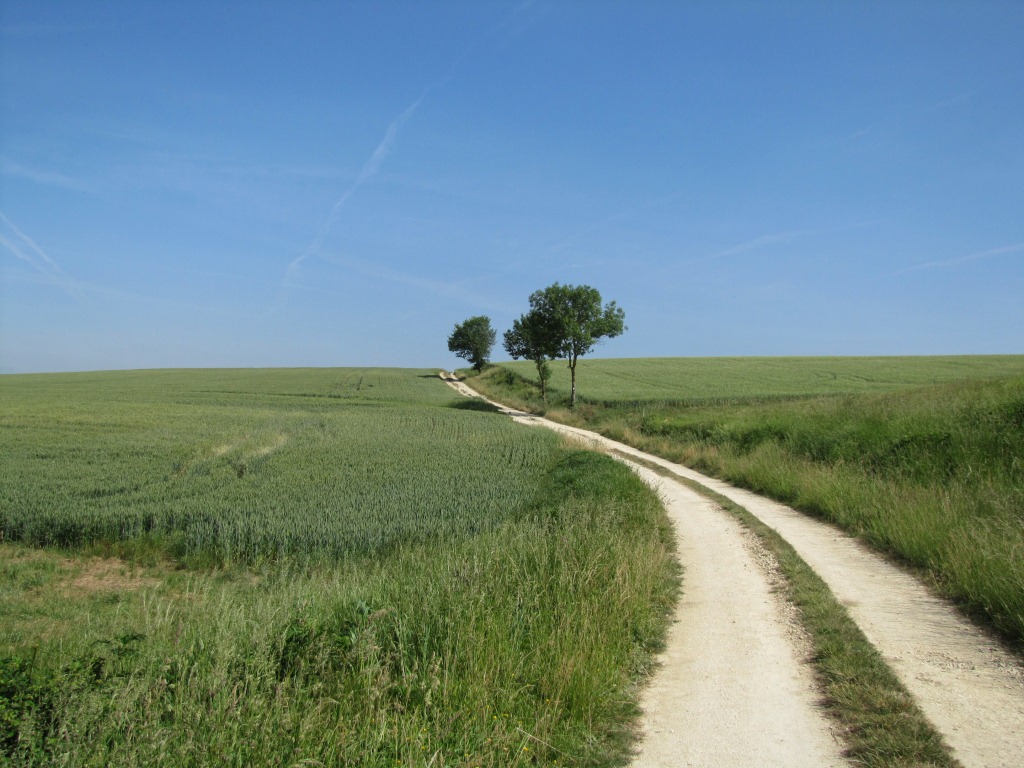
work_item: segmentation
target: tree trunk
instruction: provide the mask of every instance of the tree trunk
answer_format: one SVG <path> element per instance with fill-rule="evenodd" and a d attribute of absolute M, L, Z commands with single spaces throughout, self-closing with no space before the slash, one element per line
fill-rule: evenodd
<path fill-rule="evenodd" d="M 570 409 L 575 407 L 576 393 L 576 360 L 574 359 L 570 361 L 571 381 Z"/>

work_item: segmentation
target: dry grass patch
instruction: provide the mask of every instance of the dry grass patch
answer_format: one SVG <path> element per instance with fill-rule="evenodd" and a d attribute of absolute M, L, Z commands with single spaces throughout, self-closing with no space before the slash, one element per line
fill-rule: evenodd
<path fill-rule="evenodd" d="M 162 579 L 150 575 L 146 575 L 136 566 L 114 559 L 89 558 L 83 561 L 65 560 L 67 567 L 66 578 L 63 585 L 66 596 L 74 598 L 82 594 L 121 592 L 133 592 L 148 588 L 152 589 L 161 586 Z"/>

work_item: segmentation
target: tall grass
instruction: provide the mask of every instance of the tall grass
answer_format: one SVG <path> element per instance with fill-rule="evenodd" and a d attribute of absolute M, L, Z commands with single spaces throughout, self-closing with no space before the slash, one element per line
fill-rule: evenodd
<path fill-rule="evenodd" d="M 674 566 L 657 499 L 623 468 L 601 456 L 568 453 L 550 474 L 538 503 L 495 529 L 471 537 L 402 546 L 387 557 L 354 561 L 335 569 L 294 571 L 280 565 L 226 579 L 199 574 L 175 591 L 140 594 L 84 624 L 81 629 L 37 646 L 23 675 L 40 694 L 22 708 L 19 732 L 7 755 L 13 764 L 130 765 L 275 765 L 316 764 L 366 766 L 424 765 L 600 765 L 622 762 L 628 747 L 628 720 L 634 713 L 635 685 L 663 634 L 673 596 Z"/>
<path fill-rule="evenodd" d="M 213 554 L 202 569 L 195 558 L 111 565 L 68 549 L 58 552 L 0 543 L 0 762 L 13 765 L 133 766 L 262 765 L 408 766 L 619 765 L 628 758 L 637 687 L 663 637 L 678 581 L 667 523 L 656 496 L 623 466 L 602 455 L 563 447 L 548 434 L 513 427 L 492 414 L 464 410 L 440 381 L 401 371 L 383 374 L 379 389 L 394 379 L 391 395 L 332 397 L 334 383 L 347 375 L 353 392 L 360 377 L 336 371 L 295 378 L 289 373 L 154 374 L 43 381 L 7 401 L 22 477 L 62 446 L 55 436 L 65 421 L 71 436 L 59 462 L 76 462 L 88 479 L 76 486 L 72 471 L 65 474 L 67 516 L 90 500 L 80 489 L 122 482 L 115 472 L 155 468 L 142 502 L 177 482 L 170 457 L 206 455 L 193 444 L 209 444 L 234 428 L 216 412 L 226 406 L 240 424 L 282 424 L 290 445 L 307 443 L 319 449 L 282 454 L 241 478 L 213 462 L 205 498 L 225 516 L 233 512 L 220 500 L 234 485 L 297 468 L 324 452 L 356 491 L 393 478 L 375 443 L 391 439 L 418 483 L 428 482 L 415 463 L 428 467 L 433 489 L 451 487 L 443 516 L 373 548 L 348 547 L 338 559 L 285 552 L 276 557 L 224 558 L 216 536 L 203 540 Z M 377 525 L 389 532 L 411 530 L 401 521 L 426 514 L 415 503 L 393 502 L 360 520 L 351 512 L 327 521 L 331 537 L 345 537 L 345 525 Z M 515 483 L 501 508 L 488 508 L 487 496 L 474 496 L 475 475 L 485 463 L 511 465 Z M 299 519 L 306 495 L 292 508 L 293 482 L 261 485 L 261 493 Z M 35 484 L 10 482 L 7 497 L 32 501 Z M 252 523 L 277 536 L 290 530 L 267 514 Z M 345 511 L 343 488 L 332 486 L 336 508 Z M 345 472 L 344 457 L 371 477 Z M 295 548 L 318 545 L 303 531 Z M 123 547 L 139 540 L 114 530 Z M 111 578 L 82 578 L 113 567 Z M 103 540 L 90 543 L 85 552 L 102 551 Z M 118 436 L 133 448 L 117 452 Z M 368 407 L 376 418 L 358 421 Z"/>
<path fill-rule="evenodd" d="M 768 401 L 758 393 L 757 376 L 752 372 L 746 399 L 698 404 L 646 402 L 634 405 L 629 388 L 620 390 L 621 404 L 587 405 L 572 413 L 554 406 L 547 415 L 596 428 L 606 434 L 750 488 L 837 523 L 881 549 L 924 571 L 938 588 L 987 621 L 1012 642 L 1024 646 L 1024 377 L 963 381 L 903 389 L 889 393 L 833 395 Z M 498 397 L 519 395 L 521 406 L 530 404 L 530 382 L 508 378 L 508 373 L 497 369 L 475 380 Z"/>

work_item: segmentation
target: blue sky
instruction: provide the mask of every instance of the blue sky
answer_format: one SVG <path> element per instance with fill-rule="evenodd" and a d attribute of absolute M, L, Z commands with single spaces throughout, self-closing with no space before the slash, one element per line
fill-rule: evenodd
<path fill-rule="evenodd" d="M 457 365 L 445 342 L 455 322 L 486 313 L 500 332 L 528 307 L 528 294 L 555 282 L 592 285 L 625 309 L 629 332 L 598 347 L 597 356 L 1024 353 L 1024 4 L 1017 2 L 417 2 L 61 2 L 5 0 L 0 9 L 0 368 L 7 372 L 199 366 Z"/>

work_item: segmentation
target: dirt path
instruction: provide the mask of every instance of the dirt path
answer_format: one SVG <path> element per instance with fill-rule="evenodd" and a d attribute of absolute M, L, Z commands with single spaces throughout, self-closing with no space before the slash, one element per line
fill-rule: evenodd
<path fill-rule="evenodd" d="M 774 579 L 766 564 L 770 561 L 755 538 L 734 519 L 697 493 L 640 465 L 631 463 L 632 468 L 660 493 L 677 532 L 680 557 L 685 566 L 684 587 L 659 670 L 643 696 L 643 736 L 635 765 L 644 767 L 695 766 L 730 768 L 737 766 L 842 766 L 841 745 L 833 738 L 827 718 L 815 702 L 819 698 L 810 669 L 802 659 L 807 655 L 788 606 L 773 589 Z M 445 379 L 466 396 L 479 396 L 460 382 Z M 510 413 L 515 419 L 534 424 L 544 423 L 523 414 Z"/>
<path fill-rule="evenodd" d="M 1024 662 L 960 616 L 948 602 L 935 597 L 917 580 L 834 527 L 808 517 L 789 508 L 665 460 L 587 432 L 503 408 L 513 418 L 572 434 L 658 465 L 679 476 L 692 479 L 742 505 L 783 536 L 827 584 L 888 663 L 953 750 L 957 759 L 967 768 L 1018 768 L 1024 764 Z M 688 533 L 679 528 L 689 591 L 691 564 L 685 557 L 689 550 L 685 540 Z M 463 394 L 480 395 L 460 384 Z"/>
<path fill-rule="evenodd" d="M 787 605 L 773 589 L 773 574 L 766 568 L 770 559 L 753 536 L 715 504 L 682 485 L 634 463 L 631 468 L 659 492 L 678 537 L 679 556 L 685 567 L 684 588 L 661 660 L 662 665 L 643 695 L 642 741 L 634 765 L 646 768 L 677 766 L 842 766 L 841 745 L 831 734 L 831 724 L 815 702 L 820 697 L 806 662 L 805 643 Z"/>

